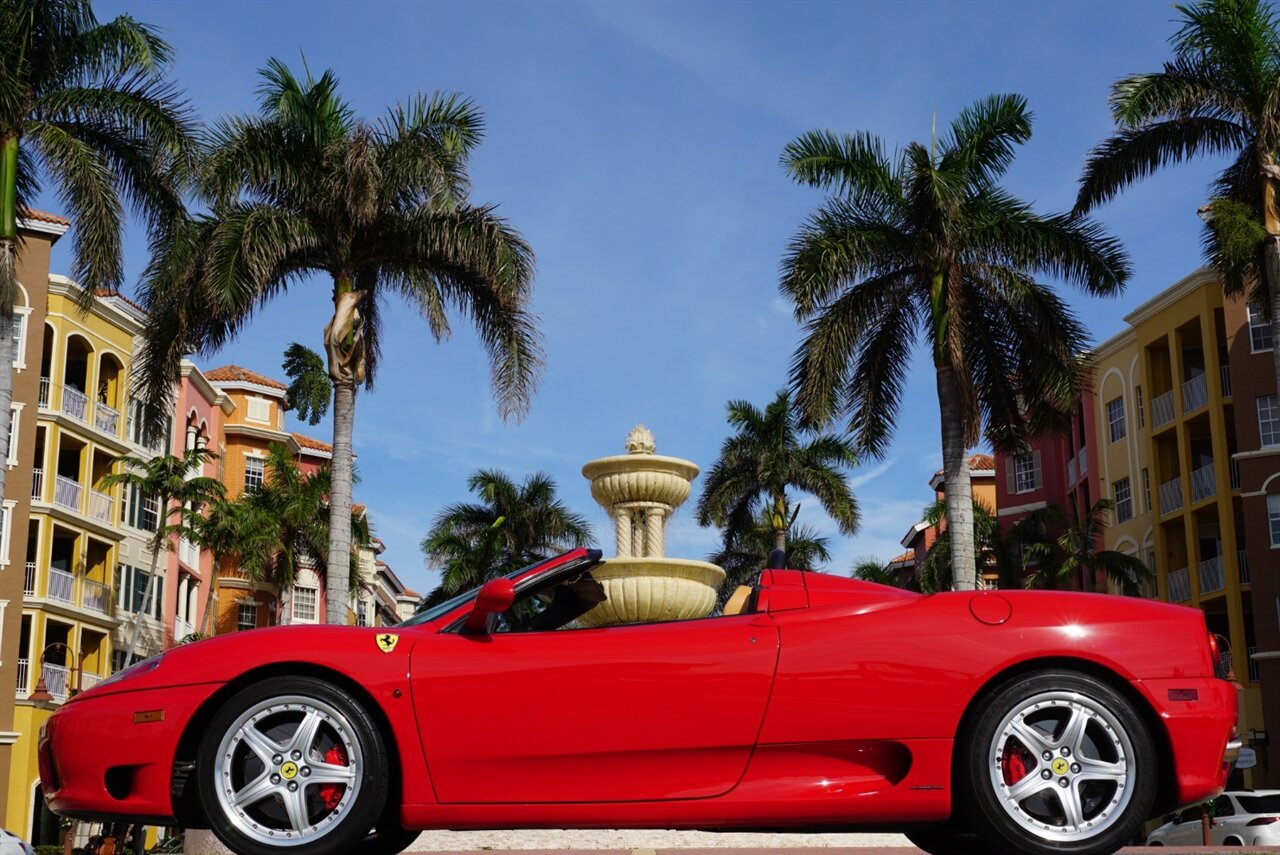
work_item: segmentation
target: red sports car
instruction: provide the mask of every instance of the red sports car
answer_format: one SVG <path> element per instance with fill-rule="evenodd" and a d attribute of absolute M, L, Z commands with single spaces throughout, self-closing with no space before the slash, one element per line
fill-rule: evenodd
<path fill-rule="evenodd" d="M 61 815 L 208 827 L 239 853 L 389 853 L 402 851 L 422 829 L 551 827 L 788 828 L 811 830 L 856 826 L 902 829 L 930 852 L 1105 853 L 1129 841 L 1145 818 L 1218 794 L 1235 758 L 1236 694 L 1215 672 L 1217 652 L 1200 611 L 1139 599 L 1051 592 L 969 592 L 926 596 L 823 574 L 771 568 L 712 618 L 591 629 L 574 621 L 599 600 L 599 551 L 576 550 L 494 581 L 391 628 L 297 626 L 238 633 L 182 646 L 130 668 L 73 698 L 52 716 L 40 738 L 41 779 L 50 808 Z"/>

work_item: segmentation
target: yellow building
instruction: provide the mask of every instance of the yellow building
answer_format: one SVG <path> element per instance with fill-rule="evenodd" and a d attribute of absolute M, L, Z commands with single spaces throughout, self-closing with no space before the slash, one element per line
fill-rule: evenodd
<path fill-rule="evenodd" d="M 30 334 L 42 337 L 38 410 L 16 422 L 19 433 L 34 431 L 34 462 L 26 553 L 14 731 L 21 734 L 14 747 L 5 825 L 43 843 L 57 843 L 57 823 L 40 799 L 35 741 L 41 725 L 68 694 L 96 683 L 121 664 L 152 558 L 145 541 L 159 520 L 156 502 L 101 483 L 122 453 L 149 458 L 168 443 L 149 449 L 140 444 L 140 427 L 126 393 L 135 337 L 142 331 L 143 312 L 118 295 L 101 294 L 87 313 L 77 305 L 76 286 L 63 277 L 49 276 L 45 325 Z M 163 643 L 163 564 L 147 595 L 151 615 L 143 616 L 140 657 L 159 651 Z"/>
<path fill-rule="evenodd" d="M 1097 348 L 1093 369 L 1102 496 L 1129 495 L 1133 516 L 1117 514 L 1105 534 L 1107 547 L 1140 556 L 1155 570 L 1159 598 L 1203 609 L 1209 629 L 1229 639 L 1236 676 L 1245 687 L 1240 732 L 1264 731 L 1259 683 L 1248 654 L 1254 646 L 1251 587 L 1243 549 L 1241 495 L 1232 456 L 1237 450 L 1223 292 L 1214 272 L 1202 268 L 1126 315 L 1129 328 Z"/>

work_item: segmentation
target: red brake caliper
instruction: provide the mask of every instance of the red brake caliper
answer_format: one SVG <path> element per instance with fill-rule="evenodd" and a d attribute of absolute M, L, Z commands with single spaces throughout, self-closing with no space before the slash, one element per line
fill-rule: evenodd
<path fill-rule="evenodd" d="M 345 784 L 322 784 L 317 790 L 326 810 L 331 810 L 338 805 L 345 791 Z M 345 749 L 342 744 L 336 743 L 324 754 L 324 762 L 333 765 L 347 766 L 348 759 Z"/>
<path fill-rule="evenodd" d="M 1007 742 L 1001 759 L 1004 781 L 1007 786 L 1012 786 L 1025 777 L 1031 767 L 1035 765 L 1034 756 L 1023 746 L 1012 741 Z"/>

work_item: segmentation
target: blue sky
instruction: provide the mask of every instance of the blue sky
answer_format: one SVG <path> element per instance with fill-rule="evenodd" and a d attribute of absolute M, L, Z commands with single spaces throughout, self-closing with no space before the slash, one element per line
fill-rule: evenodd
<path fill-rule="evenodd" d="M 475 200 L 493 203 L 525 234 L 539 256 L 535 303 L 546 341 L 547 371 L 529 417 L 519 425 L 502 424 L 494 410 L 484 355 L 461 320 L 451 341 L 437 346 L 412 310 L 387 311 L 385 362 L 376 391 L 359 395 L 355 434 L 363 499 L 388 550 L 383 557 L 414 588 L 434 584 L 417 546 L 441 505 L 466 498 L 465 479 L 478 467 L 498 467 L 517 477 L 542 469 L 558 480 L 565 501 L 588 515 L 606 552 L 613 547 L 608 518 L 593 504 L 579 467 L 590 458 L 621 452 L 627 430 L 642 421 L 656 433 L 659 451 L 710 466 L 725 435 L 724 404 L 735 397 L 765 404 L 782 385 L 799 334 L 777 290 L 778 266 L 787 241 L 821 197 L 786 180 L 776 161 L 784 144 L 809 129 L 872 130 L 894 144 L 928 137 L 934 109 L 941 127 L 968 102 L 994 92 L 1022 92 L 1036 114 L 1035 134 L 1008 175 L 1007 187 L 1046 212 L 1069 208 L 1084 155 L 1110 128 L 1105 96 L 1113 79 L 1156 68 L 1166 56 L 1173 11 L 1167 2 L 748 3 L 98 2 L 100 19 L 124 12 L 163 28 L 177 52 L 174 75 L 204 119 L 253 109 L 257 70 L 270 56 L 338 72 L 346 97 L 368 118 L 416 92 L 440 89 L 471 95 L 487 116 L 487 138 L 474 159 Z M 1122 299 L 1100 300 L 1064 292 L 1098 341 L 1120 330 L 1124 313 L 1200 265 L 1198 208 L 1215 164 L 1198 162 L 1145 182 L 1100 213 L 1133 253 L 1136 275 Z M 844 539 L 809 500 L 801 516 L 832 536 L 832 572 L 845 573 L 860 556 L 890 557 L 931 496 L 926 482 L 941 462 L 936 396 L 929 366 L 917 358 L 892 449 L 851 472 L 864 517 L 860 534 Z M 234 362 L 280 377 L 281 351 L 294 339 L 317 349 L 330 310 L 328 282 L 315 279 L 261 313 L 240 340 L 202 366 Z M 668 530 L 668 554 L 703 558 L 717 539 L 693 521 L 692 498 Z M 129 276 L 137 276 L 147 262 L 144 236 L 135 228 L 127 243 Z M 68 270 L 70 240 L 55 251 L 54 270 Z M 57 198 L 47 195 L 41 207 L 60 211 Z M 305 431 L 327 438 L 328 422 Z"/>

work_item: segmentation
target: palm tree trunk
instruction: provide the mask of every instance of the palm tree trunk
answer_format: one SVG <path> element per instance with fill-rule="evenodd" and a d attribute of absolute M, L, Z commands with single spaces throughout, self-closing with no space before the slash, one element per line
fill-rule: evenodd
<path fill-rule="evenodd" d="M 163 551 L 163 543 L 157 540 L 151 544 L 153 552 L 149 575 L 145 583 L 139 611 L 135 616 L 130 643 L 125 662 L 125 667 L 131 666 L 140 639 L 143 617 L 149 611 L 148 596 L 153 606 L 156 587 L 153 583 L 157 572 L 160 556 Z"/>
<path fill-rule="evenodd" d="M 774 500 L 774 549 L 785 552 L 786 546 L 787 512 L 785 492 L 778 494 Z"/>
<path fill-rule="evenodd" d="M 974 527 L 970 472 L 966 455 L 964 421 L 957 389 L 954 369 L 948 365 L 940 365 L 935 369 L 940 407 L 947 529 L 949 534 L 953 582 L 954 590 L 975 590 L 977 577 L 974 538 Z"/>
<path fill-rule="evenodd" d="M 352 441 L 356 391 L 353 379 L 334 383 L 334 435 L 332 465 L 332 493 L 330 499 L 330 529 L 328 558 L 326 571 L 327 609 L 327 622 L 333 624 L 346 624 L 348 610 L 351 537 L 352 476 Z"/>
<path fill-rule="evenodd" d="M 212 613 L 214 602 L 216 583 L 218 573 L 219 561 L 215 558 L 211 567 L 210 577 L 207 581 L 207 590 L 201 631 L 207 636 L 216 635 L 216 622 Z"/>

